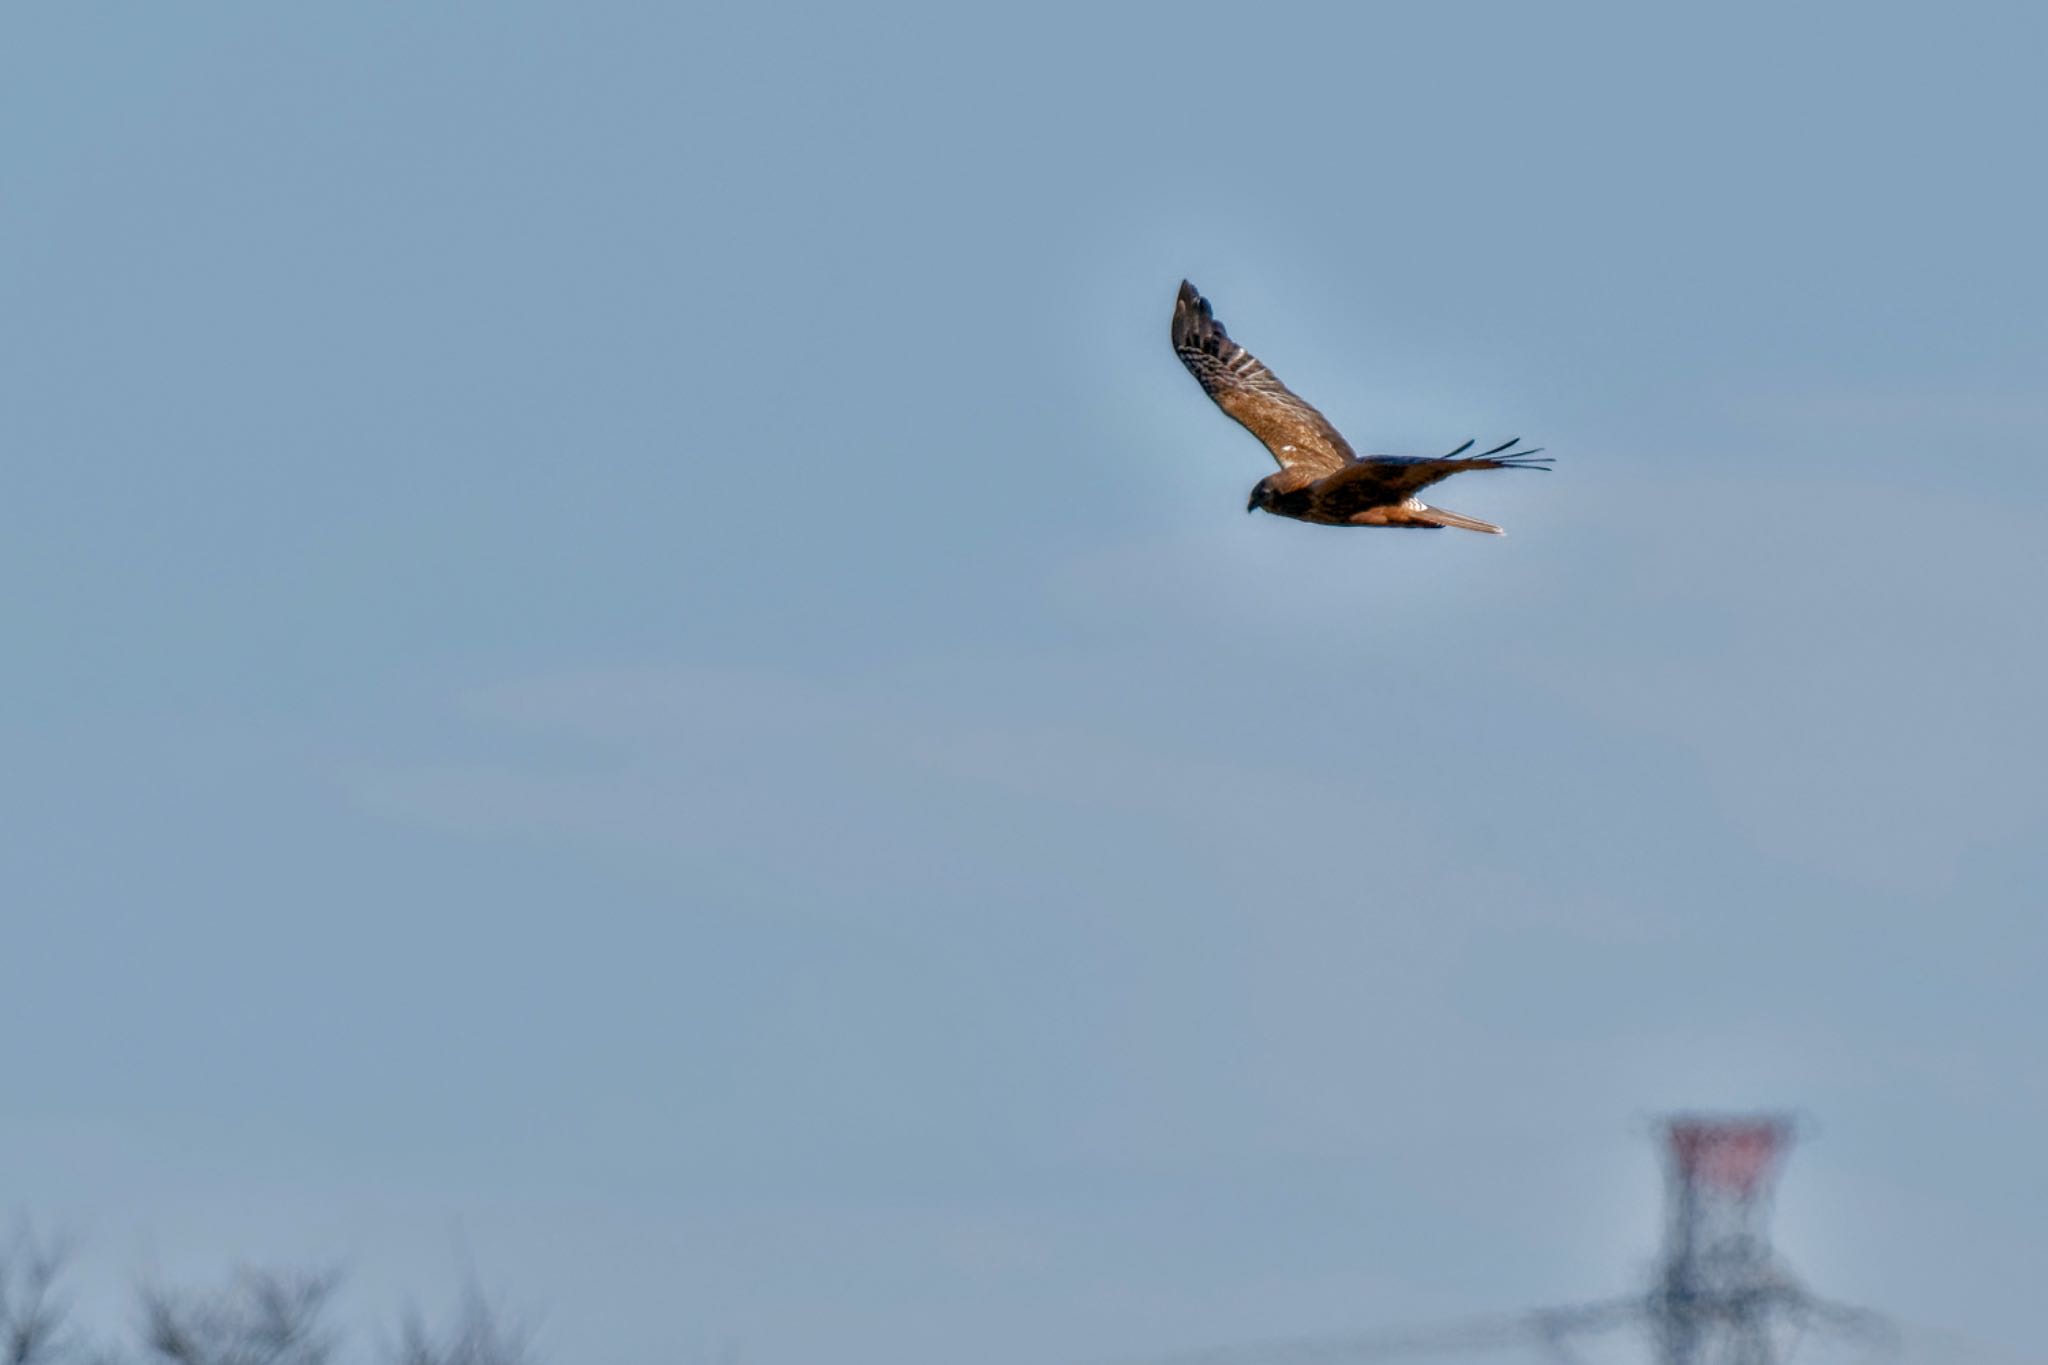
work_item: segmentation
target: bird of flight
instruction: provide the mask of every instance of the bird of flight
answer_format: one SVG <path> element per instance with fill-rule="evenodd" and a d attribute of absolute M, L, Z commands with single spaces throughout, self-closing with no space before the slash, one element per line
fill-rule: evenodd
<path fill-rule="evenodd" d="M 1318 410 L 1292 392 L 1249 352 L 1231 340 L 1209 304 L 1190 283 L 1181 282 L 1170 331 L 1176 354 L 1215 403 L 1268 447 L 1281 468 L 1254 486 L 1246 511 L 1262 508 L 1274 514 L 1320 524 L 1436 528 L 1449 526 L 1499 535 L 1504 529 L 1489 522 L 1425 504 L 1415 495 L 1432 484 L 1468 470 L 1548 468 L 1550 457 L 1536 458 L 1539 450 L 1516 450 L 1518 437 L 1476 456 L 1463 456 L 1476 442 L 1470 440 L 1445 456 L 1435 458 L 1383 455 L 1358 456 Z"/>

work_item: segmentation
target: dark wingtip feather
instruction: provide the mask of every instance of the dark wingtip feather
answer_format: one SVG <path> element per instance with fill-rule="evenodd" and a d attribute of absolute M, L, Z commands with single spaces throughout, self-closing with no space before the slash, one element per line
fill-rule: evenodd
<path fill-rule="evenodd" d="M 1215 320 L 1209 302 L 1184 278 L 1177 296 L 1171 327 L 1172 342 L 1177 349 L 1207 338 L 1227 338 L 1227 333 L 1221 323 Z M 1213 350 L 1213 345 L 1203 347 Z"/>
<path fill-rule="evenodd" d="M 1521 438 L 1516 437 L 1469 458 L 1467 467 L 1544 468 L 1554 462 L 1550 457 L 1536 458 L 1544 448 L 1536 447 L 1523 450 L 1514 450 Z M 1440 459 L 1457 460 L 1476 443 L 1473 439 L 1467 441 Z"/>

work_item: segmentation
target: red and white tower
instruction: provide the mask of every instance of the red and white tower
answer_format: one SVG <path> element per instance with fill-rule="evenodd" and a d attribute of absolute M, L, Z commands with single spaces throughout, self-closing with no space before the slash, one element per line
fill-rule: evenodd
<path fill-rule="evenodd" d="M 1795 1128 L 1785 1115 L 1710 1116 L 1693 1114 L 1669 1117 L 1659 1124 L 1666 1162 L 1668 1204 L 1662 1253 L 1647 1293 L 1481 1318 L 1415 1331 L 1271 1343 L 1164 1358 L 1158 1365 L 1335 1365 L 1515 1348 L 1538 1350 L 1553 1360 L 1576 1365 L 1583 1339 L 1632 1329 L 1644 1333 L 1659 1365 L 1778 1365 L 1790 1359 L 1796 1338 L 1815 1330 L 1848 1338 L 1866 1358 L 1893 1359 L 1896 1341 L 1884 1317 L 1814 1296 L 1780 1264 L 1772 1248 L 1768 1223 L 1776 1178 Z"/>
<path fill-rule="evenodd" d="M 1779 1340 L 1807 1301 L 1798 1284 L 1774 1261 L 1767 1222 L 1779 1164 L 1793 1137 L 1792 1123 L 1779 1116 L 1711 1117 L 1687 1115 L 1665 1122 L 1668 1197 L 1665 1245 L 1657 1282 L 1647 1306 L 1665 1365 L 1768 1365 L 1782 1358 Z"/>

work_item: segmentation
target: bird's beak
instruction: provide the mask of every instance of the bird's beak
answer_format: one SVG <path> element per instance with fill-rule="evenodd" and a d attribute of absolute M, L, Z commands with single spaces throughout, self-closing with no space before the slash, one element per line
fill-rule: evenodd
<path fill-rule="evenodd" d="M 1258 506 L 1257 500 L 1253 499 L 1247 503 L 1246 510 L 1248 514 L 1256 510 Z"/>

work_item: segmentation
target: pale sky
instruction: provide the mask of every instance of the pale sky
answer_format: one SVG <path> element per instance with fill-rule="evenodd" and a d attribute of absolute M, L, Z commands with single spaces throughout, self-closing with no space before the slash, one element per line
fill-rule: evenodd
<path fill-rule="evenodd" d="M 1791 1107 L 1812 1122 L 1779 1201 L 1784 1254 L 1817 1290 L 2029 1357 L 2048 1357 L 2035 1299 L 2048 1274 L 2043 597 L 2048 348 L 2042 10 L 2031 6 L 1300 6 L 729 7 L 360 3 L 16 6 L 0 19 L 0 599 L 5 605 L 0 1201 L 77 1238 L 80 1304 L 110 1323 L 136 1275 L 203 1283 L 242 1263 L 341 1262 L 364 1321 L 448 1296 L 466 1271 L 535 1317 L 555 1361 L 1058 1365 L 1592 1298 L 1637 1288 L 1660 1231 L 1650 1117 L 1669 1108 Z M 1242 511 L 1267 457 L 1206 402 L 1166 344 L 1173 289 L 1188 276 L 1251 349 L 1367 449 L 1422 454 L 1519 435 L 1558 457 L 1555 473 L 1463 475 L 1439 501 L 1510 527 L 1508 538 L 1315 528 Z"/>

